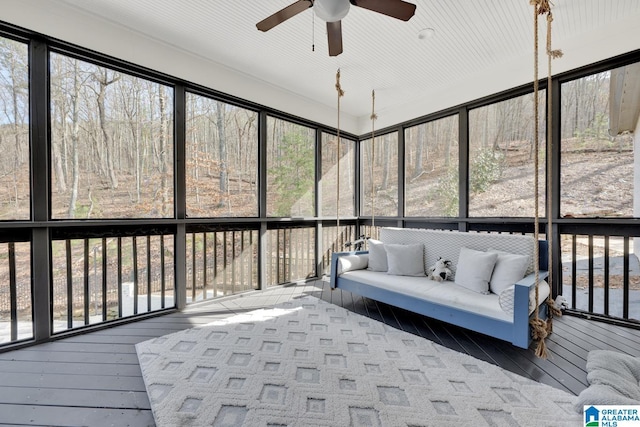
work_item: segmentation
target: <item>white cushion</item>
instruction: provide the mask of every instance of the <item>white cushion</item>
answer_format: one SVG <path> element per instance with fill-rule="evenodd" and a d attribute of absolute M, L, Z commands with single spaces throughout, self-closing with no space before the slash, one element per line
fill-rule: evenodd
<path fill-rule="evenodd" d="M 388 291 L 420 299 L 429 300 L 428 292 L 433 289 L 437 294 L 443 285 L 442 282 L 438 282 L 430 280 L 425 277 L 399 276 L 390 276 L 384 273 L 376 272 L 365 270 L 356 270 L 344 273 L 343 278 L 359 282 L 368 287 L 375 287 Z M 506 316 L 506 314 L 501 310 L 497 299 L 497 295 L 493 295 L 496 299 L 496 309 Z"/>
<path fill-rule="evenodd" d="M 463 247 L 460 251 L 455 274 L 455 283 L 468 289 L 483 294 L 489 293 L 489 283 L 497 258 L 498 254 L 494 252 L 485 252 Z"/>
<path fill-rule="evenodd" d="M 420 244 L 410 244 L 406 245 L 398 244 L 385 244 L 385 248 L 387 255 L 388 270 L 387 274 L 393 275 L 410 276 L 425 276 L 424 263 L 424 245 Z"/>
<path fill-rule="evenodd" d="M 345 272 L 367 268 L 368 264 L 368 258 L 369 258 L 367 254 L 351 254 L 338 257 L 338 275 L 345 273 Z"/>
<path fill-rule="evenodd" d="M 496 250 L 490 249 L 486 252 L 494 252 L 498 254 L 495 266 L 491 277 L 489 286 L 492 293 L 499 294 L 505 289 L 513 285 L 524 277 L 529 264 L 529 256 L 514 254 Z"/>
<path fill-rule="evenodd" d="M 355 270 L 345 273 L 342 277 L 362 283 L 366 286 L 380 288 L 403 296 L 427 301 L 447 306 L 451 306 L 457 309 L 479 314 L 504 321 L 513 322 L 513 313 L 509 314 L 502 310 L 496 294 L 488 294 L 484 295 L 474 292 L 450 282 L 438 282 L 422 277 L 400 276 L 392 276 L 382 273 L 363 270 Z"/>
<path fill-rule="evenodd" d="M 387 257 L 386 251 L 383 242 L 373 239 L 369 239 L 367 242 L 369 253 L 368 267 L 367 269 L 371 271 L 378 271 L 385 272 L 388 270 Z"/>

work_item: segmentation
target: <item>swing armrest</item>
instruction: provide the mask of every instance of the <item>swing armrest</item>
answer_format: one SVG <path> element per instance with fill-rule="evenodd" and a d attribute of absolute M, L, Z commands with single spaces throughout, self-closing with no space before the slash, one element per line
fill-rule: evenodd
<path fill-rule="evenodd" d="M 527 316 L 535 309 L 535 292 L 536 280 L 535 273 L 531 273 L 516 283 L 514 287 L 514 313 L 522 312 L 526 312 Z M 539 271 L 538 280 L 541 283 L 548 277 L 549 273 L 543 270 Z M 527 310 L 523 310 L 524 306 L 528 308 Z M 540 298 L 537 303 L 540 305 Z M 546 296 L 542 299 L 546 299 Z"/>
<path fill-rule="evenodd" d="M 336 288 L 336 279 L 339 275 L 348 271 L 363 269 L 367 268 L 368 264 L 368 251 L 352 251 L 348 252 L 337 252 L 332 254 L 330 284 L 331 288 Z"/>
<path fill-rule="evenodd" d="M 523 348 L 528 348 L 531 341 L 530 327 L 529 322 L 531 313 L 535 310 L 535 291 L 536 281 L 535 272 L 518 281 L 514 286 L 513 307 L 514 334 L 512 342 L 517 345 Z M 548 277 L 548 271 L 541 270 L 539 273 L 539 283 Z"/>
<path fill-rule="evenodd" d="M 519 286 L 524 286 L 530 289 L 536 284 L 535 277 L 535 273 L 531 273 L 520 280 L 514 285 Z M 545 280 L 549 275 L 548 271 L 543 271 L 542 269 L 539 273 L 538 277 L 539 281 Z"/>
<path fill-rule="evenodd" d="M 528 317 L 531 312 L 535 309 L 535 288 L 536 284 L 535 277 L 535 273 L 532 273 L 519 281 L 514 286 L 513 305 L 514 303 L 513 311 L 515 316 L 522 316 L 523 320 Z M 543 283 L 548 289 L 548 285 L 544 281 L 549 275 L 547 271 L 540 271 L 538 279 L 540 283 Z M 538 299 L 538 307 L 546 298 L 547 294 L 545 289 L 541 298 Z"/>
<path fill-rule="evenodd" d="M 529 315 L 535 308 L 535 274 L 533 273 L 518 281 L 516 284 L 502 291 L 499 295 L 499 300 L 500 306 L 506 313 L 514 315 L 515 320 L 520 316 L 520 321 L 526 323 Z M 544 279 L 548 277 L 548 271 L 540 271 L 539 276 L 539 282 L 544 284 L 548 287 Z M 545 295 L 542 299 L 546 298 L 546 290 Z"/>

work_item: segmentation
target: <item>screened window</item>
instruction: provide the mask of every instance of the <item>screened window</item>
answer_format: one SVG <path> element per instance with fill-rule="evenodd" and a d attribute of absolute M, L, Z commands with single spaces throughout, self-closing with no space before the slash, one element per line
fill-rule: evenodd
<path fill-rule="evenodd" d="M 631 93 L 624 85 L 640 79 L 640 67 L 636 64 L 588 76 L 562 84 L 561 89 L 562 122 L 561 127 L 561 217 L 638 217 L 640 213 L 633 208 L 634 190 L 634 130 L 638 125 L 637 109 L 634 117 L 629 106 L 634 100 L 629 99 Z"/>
<path fill-rule="evenodd" d="M 267 215 L 273 217 L 315 217 L 315 133 L 314 129 L 276 118 L 267 117 L 267 171 L 268 175 L 267 190 Z"/>
<path fill-rule="evenodd" d="M 169 87 L 104 67 L 56 53 L 50 54 L 51 81 L 50 99 L 51 107 L 51 189 L 52 219 L 94 218 L 168 218 L 174 216 L 173 139 L 173 91 Z"/>
<path fill-rule="evenodd" d="M 459 175 L 458 161 L 459 157 L 458 142 L 458 116 L 455 115 L 409 128 L 405 130 L 405 216 L 458 217 L 459 193 Z"/>
<path fill-rule="evenodd" d="M 2 153 L 0 164 L 0 220 L 28 220 L 30 216 L 30 177 L 29 146 L 29 88 L 28 77 L 29 73 L 27 44 L 0 37 L 0 149 Z"/>
<path fill-rule="evenodd" d="M 186 178 L 187 196 L 186 209 L 189 217 L 254 217 L 258 215 L 258 191 L 257 180 L 258 176 L 257 157 L 258 152 L 257 113 L 252 111 L 199 95 L 187 93 L 186 154 Z"/>
<path fill-rule="evenodd" d="M 361 141 L 361 168 L 362 172 L 361 189 L 362 194 L 361 201 L 361 215 L 368 216 L 398 216 L 398 133 L 390 133 Z"/>
<path fill-rule="evenodd" d="M 540 91 L 539 96 L 540 107 L 539 138 L 538 144 L 534 140 L 534 97 L 532 93 L 474 109 L 469 112 L 469 216 L 478 217 L 533 217 L 535 213 L 535 164 L 534 160 L 535 150 L 539 150 L 539 215 L 544 216 L 545 196 L 545 105 L 546 91 Z"/>
<path fill-rule="evenodd" d="M 355 142 L 341 138 L 339 147 L 335 135 L 324 133 L 322 135 L 322 175 L 321 179 L 322 199 L 321 212 L 322 216 L 334 217 L 339 213 L 340 216 L 353 216 L 355 212 L 354 198 L 355 194 L 354 188 L 355 182 L 355 158 L 354 154 L 355 146 Z M 339 212 L 336 208 L 338 202 L 340 207 Z"/>

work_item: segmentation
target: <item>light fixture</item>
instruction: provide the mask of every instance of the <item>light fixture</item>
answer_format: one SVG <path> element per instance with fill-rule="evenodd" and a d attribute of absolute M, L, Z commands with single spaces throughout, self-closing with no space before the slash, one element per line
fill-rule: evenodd
<path fill-rule="evenodd" d="M 350 7 L 350 2 L 347 0 L 315 0 L 313 4 L 313 8 L 316 15 L 321 19 L 327 22 L 334 22 L 339 21 L 347 15 Z"/>
<path fill-rule="evenodd" d="M 418 32 L 418 39 L 423 40 L 431 38 L 435 35 L 435 30 L 432 28 L 424 28 Z"/>

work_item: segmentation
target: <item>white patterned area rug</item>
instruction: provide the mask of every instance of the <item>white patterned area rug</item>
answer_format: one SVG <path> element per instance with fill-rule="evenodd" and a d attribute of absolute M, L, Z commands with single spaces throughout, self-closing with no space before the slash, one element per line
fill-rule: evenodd
<path fill-rule="evenodd" d="M 583 418 L 572 409 L 575 396 L 511 373 L 493 365 L 445 348 L 430 341 L 309 296 L 305 296 L 269 309 L 262 309 L 140 343 L 136 347 L 154 416 L 158 426 L 174 427 L 179 426 L 305 426 L 405 426 L 578 426 Z"/>

